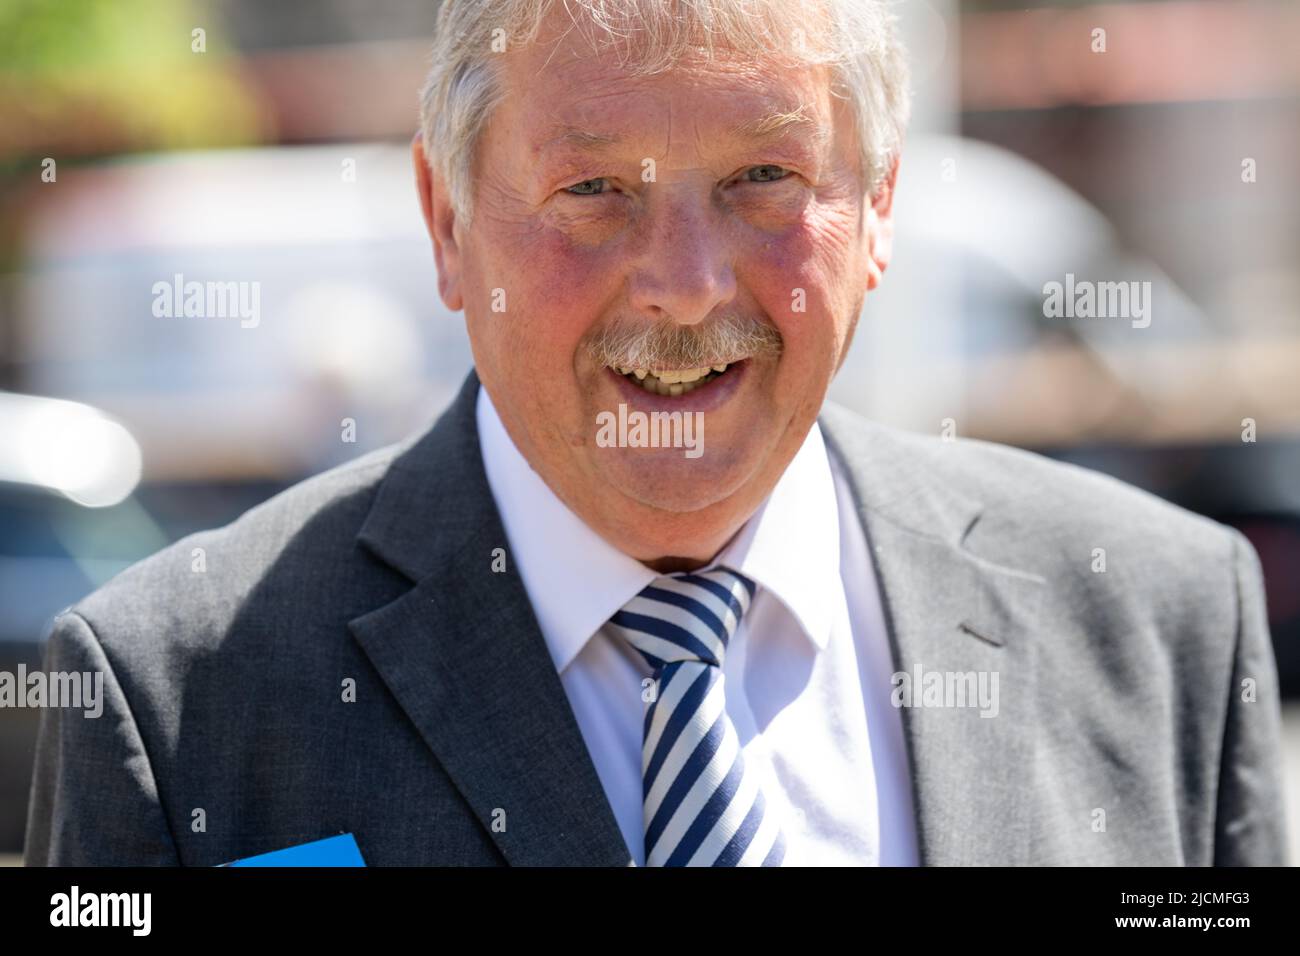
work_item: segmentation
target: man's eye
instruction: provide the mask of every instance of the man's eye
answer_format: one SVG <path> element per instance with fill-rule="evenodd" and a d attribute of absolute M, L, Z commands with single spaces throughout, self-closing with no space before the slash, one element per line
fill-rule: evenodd
<path fill-rule="evenodd" d="M 585 196 L 594 195 L 599 195 L 604 192 L 598 189 L 592 190 L 593 185 L 597 186 L 607 183 L 606 178 L 596 178 L 577 183 L 565 189 L 565 191 L 573 195 Z"/>
<path fill-rule="evenodd" d="M 769 164 L 750 167 L 745 174 L 746 178 L 751 174 L 757 174 L 757 178 L 748 178 L 749 182 L 772 182 L 787 178 L 791 171 L 783 167 Z"/>

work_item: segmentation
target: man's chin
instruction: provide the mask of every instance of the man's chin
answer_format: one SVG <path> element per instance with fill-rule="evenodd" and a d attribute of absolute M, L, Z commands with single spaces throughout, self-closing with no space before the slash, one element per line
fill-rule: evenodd
<path fill-rule="evenodd" d="M 599 468 L 605 480 L 624 497 L 639 505 L 662 512 L 665 521 L 671 522 L 674 516 L 686 517 L 727 500 L 741 488 L 752 472 L 743 459 L 719 454 L 720 449 L 696 458 L 688 458 L 681 448 L 621 448 L 604 450 Z"/>

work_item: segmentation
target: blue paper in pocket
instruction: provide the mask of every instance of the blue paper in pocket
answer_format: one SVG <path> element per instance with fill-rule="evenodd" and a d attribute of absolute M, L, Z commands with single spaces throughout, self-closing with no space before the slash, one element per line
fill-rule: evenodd
<path fill-rule="evenodd" d="M 220 866 L 295 867 L 366 867 L 354 837 L 350 832 L 340 835 L 237 860 Z"/>

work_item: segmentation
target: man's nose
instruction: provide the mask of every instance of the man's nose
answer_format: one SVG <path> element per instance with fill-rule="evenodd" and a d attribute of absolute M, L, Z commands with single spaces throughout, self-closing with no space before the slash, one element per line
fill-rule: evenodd
<path fill-rule="evenodd" d="M 660 194 L 645 226 L 645 239 L 630 281 L 630 305 L 647 318 L 658 321 L 668 319 L 688 326 L 702 322 L 720 306 L 732 301 L 736 294 L 736 280 L 733 265 L 733 251 L 726 232 L 728 224 L 724 215 L 710 204 L 695 197 Z"/>

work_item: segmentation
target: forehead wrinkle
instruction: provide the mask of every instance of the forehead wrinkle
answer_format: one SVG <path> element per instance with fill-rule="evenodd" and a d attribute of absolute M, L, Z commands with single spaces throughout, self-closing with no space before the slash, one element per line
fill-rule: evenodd
<path fill-rule="evenodd" d="M 535 155 L 542 156 L 558 148 L 565 147 L 575 151 L 597 154 L 605 154 L 624 144 L 627 137 L 620 131 L 601 131 L 590 128 L 580 119 L 567 120 L 560 119 L 541 127 L 542 140 L 533 150 Z M 574 105 L 584 112 L 603 106 L 610 100 L 615 101 L 612 108 L 606 107 L 604 112 L 614 115 L 627 113 L 629 109 L 648 97 L 653 101 L 658 98 L 653 92 L 637 89 L 624 89 L 622 83 L 617 83 L 614 88 L 595 94 L 581 96 Z"/>
<path fill-rule="evenodd" d="M 830 130 L 809 113 L 811 109 L 806 102 L 791 110 L 775 108 L 758 117 L 737 122 L 722 130 L 722 135 L 733 141 L 743 140 L 758 144 L 768 143 L 796 132 L 806 134 L 817 146 L 825 143 L 830 136 Z M 568 123 L 552 126 L 548 131 L 556 134 L 545 141 L 537 152 L 547 152 L 557 147 L 566 147 L 582 152 L 605 155 L 625 142 L 626 136 L 617 132 L 598 132 Z M 671 132 L 671 112 L 669 120 Z"/>
<path fill-rule="evenodd" d="M 828 123 L 819 121 L 815 103 L 809 103 L 804 96 L 783 96 L 767 86 L 766 76 L 755 63 L 742 59 L 710 59 L 706 63 L 709 73 L 702 85 L 719 94 L 737 96 L 741 102 L 768 101 L 777 104 L 761 115 L 730 124 L 712 134 L 713 139 L 763 146 L 794 134 L 801 134 L 818 150 L 833 137 Z M 607 131 L 586 127 L 577 117 L 571 120 L 560 120 L 542 128 L 541 139 L 530 151 L 539 158 L 559 149 L 599 156 L 607 156 L 639 134 L 639 130 Z M 553 65 L 556 77 L 568 75 L 568 85 L 589 88 L 608 78 L 599 76 L 607 57 L 566 47 L 565 42 L 576 25 L 569 22 L 560 39 L 552 44 L 543 67 L 528 72 L 538 79 L 562 48 L 568 55 Z M 579 101 L 585 107 L 595 100 L 643 94 L 649 91 L 637 88 L 644 82 L 654 83 L 665 79 L 664 75 L 643 76 L 635 72 L 620 75 L 612 87 L 601 93 L 582 96 Z M 674 109 L 669 107 L 666 117 L 670 144 Z M 699 139 L 699 122 L 694 130 Z M 728 77 L 734 86 L 727 88 Z"/>

